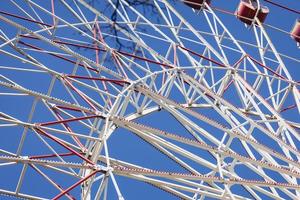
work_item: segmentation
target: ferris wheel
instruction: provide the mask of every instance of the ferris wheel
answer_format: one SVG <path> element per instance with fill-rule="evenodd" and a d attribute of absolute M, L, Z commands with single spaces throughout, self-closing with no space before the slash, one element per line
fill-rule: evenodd
<path fill-rule="evenodd" d="M 170 1 L 166 0 L 139 1 L 115 0 L 90 1 L 83 0 L 7 0 L 0 10 L 0 199 L 17 197 L 23 199 L 96 199 L 224 199 L 300 199 L 300 97 L 299 64 L 300 22 L 297 18 L 300 13 L 300 6 L 296 7 L 270 0 L 228 0 L 228 2 L 209 0 Z M 285 13 L 284 26 L 274 19 L 279 12 Z"/>

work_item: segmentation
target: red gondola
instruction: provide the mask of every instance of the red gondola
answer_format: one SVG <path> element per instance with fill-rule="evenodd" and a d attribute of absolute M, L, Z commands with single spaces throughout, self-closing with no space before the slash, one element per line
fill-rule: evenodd
<path fill-rule="evenodd" d="M 195 9 L 200 10 L 202 6 L 203 3 L 205 2 L 209 4 L 210 4 L 211 0 L 184 0 L 184 3 L 189 6 Z"/>
<path fill-rule="evenodd" d="M 291 36 L 296 42 L 300 43 L 300 19 L 297 19 L 297 20 L 294 27 L 291 32 Z"/>
<path fill-rule="evenodd" d="M 261 4 L 259 11 L 258 9 L 258 5 L 255 1 L 247 0 L 241 0 L 237 10 L 236 13 L 237 17 L 243 22 L 249 25 L 251 25 L 256 15 L 260 22 L 263 23 L 265 20 L 269 12 L 269 10 L 266 6 L 262 6 Z"/>

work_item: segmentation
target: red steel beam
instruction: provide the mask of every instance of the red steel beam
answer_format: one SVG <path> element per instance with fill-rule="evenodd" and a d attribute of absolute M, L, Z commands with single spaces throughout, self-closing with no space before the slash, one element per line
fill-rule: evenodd
<path fill-rule="evenodd" d="M 291 105 L 287 107 L 280 110 L 280 113 L 285 112 L 285 111 L 293 109 L 297 107 L 297 105 L 295 104 L 293 105 Z"/>
<path fill-rule="evenodd" d="M 235 66 L 242 61 L 242 59 L 246 58 L 247 57 L 248 57 L 254 62 L 264 68 L 271 72 L 275 75 L 285 80 L 286 80 L 286 78 L 279 74 L 275 71 L 270 68 L 271 67 L 266 66 L 260 62 L 249 55 L 245 55 L 247 56 L 244 56 L 235 63 Z M 181 46 L 178 46 L 181 48 L 199 57 L 209 61 L 215 64 L 219 65 L 223 67 L 227 67 L 223 64 L 218 62 L 217 61 L 204 56 L 189 49 Z"/>
<path fill-rule="evenodd" d="M 79 145 L 81 149 L 86 150 L 85 146 L 83 145 L 77 136 L 71 136 L 74 141 Z M 50 108 L 53 110 L 55 114 L 58 118 L 60 120 L 64 120 L 60 113 L 58 111 L 55 107 Z M 71 133 L 73 132 L 71 128 L 67 123 L 63 123 L 64 128 L 69 132 Z"/>
<path fill-rule="evenodd" d="M 43 177 L 45 176 L 41 173 L 41 172 L 36 169 L 36 167 L 31 164 L 29 164 L 30 167 Z M 55 186 L 61 189 L 62 192 L 63 190 L 63 188 L 57 183 L 48 177 L 52 182 L 54 185 L 55 183 Z M 77 199 L 68 193 L 66 193 L 66 195 L 69 199 L 74 200 L 75 200 Z"/>
<path fill-rule="evenodd" d="M 94 163 L 90 160 L 86 158 L 76 151 L 74 150 L 70 147 L 65 144 L 60 140 L 56 138 L 50 134 L 49 134 L 45 131 L 40 128 L 35 128 L 35 129 L 37 132 L 38 133 L 45 136 L 62 146 L 73 153 L 77 156 L 82 159 L 88 163 L 92 165 L 94 165 Z"/>
<path fill-rule="evenodd" d="M 98 42 L 99 41 L 99 37 L 102 43 L 104 43 L 104 39 L 103 41 L 101 33 L 98 29 L 99 29 L 98 23 L 95 20 L 95 23 L 93 27 L 93 34 L 94 40 L 95 38 Z M 95 51 L 96 61 L 97 65 L 99 65 L 99 52 L 100 52 L 97 48 Z M 101 81 L 101 82 L 103 86 L 105 91 L 109 93 L 109 91 L 107 87 L 107 85 L 105 81 Z M 106 101 L 110 104 L 108 105 L 112 106 L 112 103 L 110 98 L 108 97 L 107 96 Z M 94 43 L 94 47 L 98 48 L 98 45 L 95 41 Z"/>
<path fill-rule="evenodd" d="M 53 56 L 64 60 L 73 64 L 77 64 L 76 62 L 70 59 L 63 56 L 52 53 L 46 52 L 45 53 Z M 30 44 L 26 43 L 22 41 L 19 41 L 17 42 L 25 46 L 38 50 L 42 51 L 43 49 L 40 48 Z M 97 73 L 99 73 L 99 70 L 95 69 L 91 67 L 86 66 L 80 63 L 78 65 L 82 67 L 86 68 Z"/>
<path fill-rule="evenodd" d="M 57 157 L 57 155 L 61 157 L 70 156 L 74 155 L 74 154 L 73 152 L 69 152 L 69 153 L 53 154 L 41 155 L 29 156 L 30 159 L 37 159 L 50 158 Z"/>
<path fill-rule="evenodd" d="M 104 117 L 103 116 L 95 115 L 91 115 L 93 116 L 89 116 L 74 118 L 64 120 L 60 120 L 48 122 L 38 124 L 41 126 L 46 126 L 64 123 L 76 121 L 88 119 L 95 118 L 101 117 L 100 118 L 104 119 Z"/>
<path fill-rule="evenodd" d="M 132 54 L 127 52 L 116 50 L 114 50 L 114 51 L 123 55 L 135 58 L 141 60 L 151 63 L 163 66 L 163 67 L 172 68 L 173 68 L 173 66 L 168 64 L 162 63 L 146 58 Z M 100 48 L 99 47 L 95 47 L 87 45 L 80 44 L 76 43 L 53 40 L 53 42 L 61 44 L 83 48 L 85 48 L 93 50 L 97 50 L 106 52 L 108 50 Z M 35 39 L 39 39 L 33 36 L 23 35 L 23 34 L 19 36 L 21 36 L 26 38 Z"/>
<path fill-rule="evenodd" d="M 123 86 L 123 84 L 130 84 L 130 82 L 123 80 L 112 79 L 104 78 L 90 77 L 75 75 L 66 75 L 67 77 L 79 79 L 93 80 L 97 80 L 106 82 L 110 82 L 115 84 Z"/>
<path fill-rule="evenodd" d="M 69 192 L 78 186 L 82 183 L 87 180 L 91 177 L 95 175 L 97 173 L 101 171 L 102 170 L 97 170 L 93 172 L 87 176 L 83 178 L 71 186 L 65 190 L 63 191 L 59 194 L 53 198 L 51 199 L 53 200 L 57 200 L 62 197 Z"/>
<path fill-rule="evenodd" d="M 262 67 L 266 69 L 275 75 L 283 79 L 283 80 L 287 80 L 288 79 L 279 74 L 275 71 L 270 68 L 271 67 L 266 66 L 260 62 L 249 55 L 247 56 L 254 62 Z"/>
<path fill-rule="evenodd" d="M 268 0 L 263 0 L 278 7 L 282 8 L 291 12 L 293 12 L 297 14 L 300 14 L 300 11 L 298 10 L 293 9 L 278 3 Z"/>
<path fill-rule="evenodd" d="M 86 95 L 76 88 L 71 82 L 66 79 L 64 79 L 65 83 L 80 96 L 92 109 L 96 111 L 97 109 L 93 103 L 86 97 Z"/>
<path fill-rule="evenodd" d="M 233 78 L 225 87 L 223 93 L 225 93 L 232 84 L 234 82 Z"/>
<path fill-rule="evenodd" d="M 219 62 L 218 62 L 215 60 L 209 58 L 205 56 L 203 56 L 203 55 L 189 49 L 185 47 L 178 45 L 178 47 L 184 50 L 186 50 L 186 51 L 195 55 L 208 61 L 218 65 L 222 67 L 226 67 L 227 66 L 223 64 Z"/>
<path fill-rule="evenodd" d="M 162 63 L 146 58 L 132 54 L 126 52 L 120 51 L 116 51 L 119 53 L 123 55 L 128 56 L 141 60 L 151 63 L 163 66 L 164 67 L 170 68 L 174 68 L 174 66 L 168 64 Z"/>
<path fill-rule="evenodd" d="M 13 17 L 27 21 L 42 25 L 44 25 L 48 27 L 50 27 L 53 25 L 48 24 L 38 21 L 34 20 L 24 17 L 14 14 L 2 11 L 0 11 L 0 15 L 1 14 Z"/>
<path fill-rule="evenodd" d="M 56 21 L 55 16 L 55 11 L 54 0 L 51 0 L 51 7 L 52 13 L 53 23 L 53 27 L 55 24 L 55 19 Z"/>

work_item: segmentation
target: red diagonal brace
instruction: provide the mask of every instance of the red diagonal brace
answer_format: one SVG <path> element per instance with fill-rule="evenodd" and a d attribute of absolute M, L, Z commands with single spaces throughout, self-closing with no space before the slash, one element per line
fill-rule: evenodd
<path fill-rule="evenodd" d="M 293 105 L 291 105 L 281 110 L 280 109 L 280 113 L 284 112 L 288 110 L 296 108 L 298 106 L 295 104 Z"/>
<path fill-rule="evenodd" d="M 0 11 L 0 15 L 1 14 L 13 17 L 27 21 L 32 22 L 38 24 L 44 25 L 48 27 L 50 27 L 53 25 L 48 24 L 38 21 L 27 18 L 14 14 L 2 11 Z"/>
<path fill-rule="evenodd" d="M 283 80 L 287 80 L 288 79 L 279 74 L 275 71 L 269 67 L 264 65 L 264 64 L 255 59 L 249 55 L 247 56 L 255 63 L 266 69 L 275 75 L 283 79 Z"/>
<path fill-rule="evenodd" d="M 35 167 L 34 168 L 32 164 L 29 164 L 30 167 L 38 173 L 43 176 L 43 173 L 42 175 L 40 171 L 38 171 Z M 75 200 L 77 199 L 68 193 L 66 193 L 66 195 L 69 199 L 74 200 Z M 62 191 L 62 187 L 58 184 L 49 178 L 56 186 L 57 187 L 61 189 Z"/>
<path fill-rule="evenodd" d="M 70 156 L 74 155 L 75 154 L 71 152 L 69 153 L 54 154 L 41 155 L 31 156 L 28 158 L 33 159 L 37 159 L 46 158 L 50 158 L 57 157 L 57 155 L 61 157 Z"/>
<path fill-rule="evenodd" d="M 39 128 L 35 128 L 35 129 L 37 132 L 38 133 L 45 136 L 49 138 L 55 142 L 59 144 L 76 155 L 88 163 L 92 165 L 94 165 L 94 163 L 88 159 L 83 156 L 79 153 L 71 148 L 65 144 L 60 140 L 49 134 L 45 131 Z"/>
<path fill-rule="evenodd" d="M 70 59 L 63 56 L 52 53 L 46 52 L 45 53 L 50 55 L 61 59 L 71 63 L 73 64 L 77 64 L 76 62 Z M 26 43 L 22 41 L 19 41 L 19 43 L 25 46 L 38 50 L 42 51 L 43 49 L 40 48 L 30 44 Z M 81 63 L 79 63 L 78 66 L 86 68 L 97 73 L 99 73 L 99 71 L 98 70 L 91 67 L 86 66 Z M 23 37 L 35 39 L 38 39 L 31 36 L 20 35 Z"/>
<path fill-rule="evenodd" d="M 99 118 L 97 117 L 103 118 L 104 118 L 104 117 L 97 115 L 91 115 L 93 116 L 89 116 L 74 118 L 63 120 L 54 121 L 50 122 L 41 123 L 38 125 L 45 126 L 46 126 L 58 124 L 70 122 L 82 120 L 93 118 Z"/>
<path fill-rule="evenodd" d="M 72 75 L 67 75 L 67 77 L 79 79 L 93 80 L 97 80 L 106 82 L 110 82 L 118 85 L 123 86 L 123 84 L 131 84 L 127 81 L 123 80 L 111 79 L 105 78 L 89 77 L 84 76 Z"/>
<path fill-rule="evenodd" d="M 57 200 L 69 192 L 82 183 L 88 179 L 93 176 L 97 173 L 101 171 L 99 170 L 97 170 L 93 172 L 87 176 L 83 178 L 71 186 L 65 190 L 63 191 L 59 194 L 53 198 L 51 199 L 53 200 Z"/>
<path fill-rule="evenodd" d="M 81 149 L 86 150 L 85 146 L 84 146 L 78 138 L 77 136 L 71 136 L 75 142 L 79 145 Z M 57 117 L 58 117 L 59 120 L 64 120 L 63 118 L 55 107 L 52 108 L 52 109 Z M 69 132 L 71 133 L 73 132 L 71 128 L 67 123 L 63 123 L 64 128 Z"/>
<path fill-rule="evenodd" d="M 76 88 L 69 80 L 65 79 L 64 80 L 68 86 L 78 94 L 91 108 L 96 111 L 97 109 L 93 103 L 86 97 L 86 95 Z"/>
<path fill-rule="evenodd" d="M 202 55 L 203 54 L 200 54 L 189 49 L 182 46 L 177 45 L 179 46 L 177 47 L 179 47 L 184 50 L 185 50 L 190 53 L 195 55 L 206 60 L 222 67 L 226 67 L 226 65 L 222 64 L 223 63 L 217 62 L 217 61 Z"/>

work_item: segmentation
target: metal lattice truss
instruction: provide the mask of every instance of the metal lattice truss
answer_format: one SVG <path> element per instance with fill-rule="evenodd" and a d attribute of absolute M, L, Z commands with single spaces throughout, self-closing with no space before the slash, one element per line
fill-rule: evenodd
<path fill-rule="evenodd" d="M 293 80 L 282 58 L 299 64 L 299 60 L 278 53 L 262 24 L 258 21 L 249 29 L 238 27 L 252 37 L 252 42 L 237 39 L 231 34 L 226 25 L 210 6 L 206 4 L 206 8 L 192 14 L 201 22 L 201 26 L 183 15 L 176 7 L 184 7 L 181 3 L 174 4 L 164 0 L 154 0 L 153 5 L 157 16 L 146 16 L 140 7 L 129 6 L 125 0 L 120 0 L 118 6 L 111 0 L 105 0 L 106 5 L 118 15 L 117 21 L 112 21 L 110 16 L 83 0 L 36 1 L 32 0 L 8 0 L 7 4 L 15 14 L 1 9 L 0 52 L 1 59 L 0 74 L 0 130 L 1 138 L 9 138 L 0 143 L 0 173 L 13 172 L 8 183 L 2 179 L 0 193 L 28 199 L 58 199 L 64 196 L 68 199 L 75 199 L 78 190 L 82 199 L 108 199 L 108 188 L 110 184 L 119 199 L 126 199 L 126 191 L 118 182 L 120 176 L 147 183 L 163 191 L 183 199 L 203 199 L 207 197 L 219 199 L 263 199 L 267 197 L 277 199 L 300 199 L 300 187 L 298 183 L 300 176 L 299 123 L 300 102 L 299 83 Z M 126 131 L 137 136 L 136 141 L 152 147 L 156 153 L 167 156 L 173 166 L 158 169 L 154 158 L 146 167 L 124 159 L 122 155 L 110 157 L 112 149 L 132 145 L 125 140 L 120 142 L 118 147 L 110 145 L 110 138 L 117 137 Z M 176 129 L 163 130 L 152 123 L 151 114 L 159 112 L 167 113 L 184 132 Z M 33 194 L 28 186 L 30 180 L 35 181 L 35 187 L 48 185 L 56 196 L 51 193 Z M 115 48 L 116 42 L 123 43 L 132 48 Z M 147 125 L 139 120 L 149 116 Z M 161 123 L 168 124 L 167 119 Z M 64 177 L 64 182 L 58 177 Z"/>

